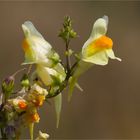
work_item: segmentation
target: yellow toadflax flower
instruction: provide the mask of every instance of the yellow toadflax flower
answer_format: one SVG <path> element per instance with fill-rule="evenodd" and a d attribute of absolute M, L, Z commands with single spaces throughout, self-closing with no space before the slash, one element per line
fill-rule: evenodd
<path fill-rule="evenodd" d="M 30 21 L 26 21 L 23 25 L 22 23 L 22 28 L 25 35 L 25 38 L 23 42 L 23 49 L 25 53 L 25 60 L 24 64 L 32 64 L 37 63 L 35 64 L 42 63 L 48 65 L 49 65 L 48 61 L 49 61 L 47 57 L 48 56 L 51 54 L 51 50 L 52 48 L 50 44 L 44 39 L 42 35 L 38 32 L 34 26 Z"/>
<path fill-rule="evenodd" d="M 89 38 L 85 43 L 82 49 L 82 53 L 81 56 L 83 61 L 99 65 L 104 65 L 108 64 L 108 60 L 109 58 L 113 59 L 117 59 L 117 60 L 121 61 L 121 59 L 116 57 L 115 57 L 114 53 L 112 49 L 113 45 L 113 43 L 112 39 L 106 36 L 107 29 L 108 23 L 108 18 L 109 17 L 105 16 L 104 17 L 97 19 L 93 26 L 93 28 L 91 34 Z"/>
<path fill-rule="evenodd" d="M 60 63 L 60 59 L 58 54 L 53 50 L 51 45 L 47 42 L 30 21 L 26 21 L 22 26 L 25 36 L 25 38 L 23 42 L 23 49 L 25 53 L 25 62 L 22 64 L 36 64 L 37 67 L 36 72 L 41 79 L 44 83 L 46 86 L 54 84 L 54 80 L 55 78 L 58 79 L 59 82 L 62 82 L 65 78 L 66 75 L 63 67 Z"/>
<path fill-rule="evenodd" d="M 108 24 L 108 18 L 107 16 L 103 16 L 103 17 L 96 20 L 93 26 L 93 28 L 90 36 L 88 40 L 84 43 L 81 54 L 79 63 L 78 64 L 76 68 L 74 74 L 73 72 L 73 76 L 70 80 L 70 84 L 69 101 L 72 95 L 73 90 L 77 80 L 80 75 L 87 70 L 94 64 L 99 65 L 107 65 L 108 63 L 109 58 L 113 59 L 117 59 L 117 60 L 121 61 L 121 59 L 115 56 L 113 50 L 112 51 L 113 43 L 112 39 L 107 36 L 106 36 Z"/>

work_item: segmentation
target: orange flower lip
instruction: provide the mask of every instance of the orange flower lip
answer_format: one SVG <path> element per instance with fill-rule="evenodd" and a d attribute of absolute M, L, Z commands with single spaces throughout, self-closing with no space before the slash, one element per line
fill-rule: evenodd
<path fill-rule="evenodd" d="M 113 43 L 112 39 L 106 36 L 102 36 L 96 40 L 95 39 L 95 43 L 94 41 L 96 47 L 105 49 L 109 49 L 112 48 L 113 44 Z"/>
<path fill-rule="evenodd" d="M 19 101 L 18 105 L 20 109 L 26 109 L 27 107 L 27 103 L 26 105 L 25 101 Z"/>
<path fill-rule="evenodd" d="M 111 49 L 113 45 L 113 43 L 112 39 L 104 35 L 105 36 L 102 36 L 97 39 L 93 41 L 87 46 L 86 51 L 86 56 L 90 57 L 91 56 L 98 52 L 108 49 Z"/>
<path fill-rule="evenodd" d="M 23 47 L 23 49 L 25 52 L 29 50 L 29 45 L 27 41 L 27 39 L 24 39 L 22 47 Z"/>

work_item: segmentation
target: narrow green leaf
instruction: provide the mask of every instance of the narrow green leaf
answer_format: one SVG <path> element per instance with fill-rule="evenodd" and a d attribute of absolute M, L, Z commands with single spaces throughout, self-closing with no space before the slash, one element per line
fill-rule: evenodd
<path fill-rule="evenodd" d="M 62 94 L 61 93 L 59 94 L 55 97 L 54 98 L 54 102 L 56 114 L 56 125 L 57 129 L 59 125 L 61 110 L 62 106 Z"/>
<path fill-rule="evenodd" d="M 77 79 L 76 77 L 71 77 L 70 80 L 69 87 L 68 98 L 68 102 L 70 102 L 73 92 L 75 85 L 76 85 Z"/>

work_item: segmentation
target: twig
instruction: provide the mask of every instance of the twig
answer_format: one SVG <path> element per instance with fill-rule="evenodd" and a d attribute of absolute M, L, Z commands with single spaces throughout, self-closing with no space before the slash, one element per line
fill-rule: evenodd
<path fill-rule="evenodd" d="M 66 42 L 66 53 L 67 51 L 66 60 L 66 65 L 67 73 L 69 73 L 71 68 L 71 65 L 69 53 L 69 45 L 70 41 L 68 39 Z"/>
<path fill-rule="evenodd" d="M 17 71 L 13 74 L 12 73 L 12 77 L 14 77 L 20 72 L 26 70 L 26 68 L 22 68 L 24 69 L 21 69 Z"/>
<path fill-rule="evenodd" d="M 71 74 L 70 72 L 71 76 L 73 74 L 74 70 L 78 64 L 79 62 L 80 61 L 76 61 L 71 68 Z"/>
<path fill-rule="evenodd" d="M 30 65 L 29 65 L 27 73 L 28 76 L 29 74 L 30 73 L 32 68 L 32 64 Z"/>
<path fill-rule="evenodd" d="M 68 83 L 68 80 L 64 79 L 66 80 L 62 83 L 62 86 L 61 84 L 59 88 L 53 95 L 49 94 L 47 95 L 46 100 L 48 98 L 52 98 L 56 96 L 62 92 L 66 87 Z"/>

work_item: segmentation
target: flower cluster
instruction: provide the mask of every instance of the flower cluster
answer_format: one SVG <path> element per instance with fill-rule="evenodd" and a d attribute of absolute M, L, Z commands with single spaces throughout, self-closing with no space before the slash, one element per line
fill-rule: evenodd
<path fill-rule="evenodd" d="M 8 124 L 16 124 L 16 125 L 12 127 L 15 129 L 15 133 L 19 133 L 22 126 L 28 127 L 31 129 L 33 129 L 33 125 L 34 123 L 38 123 L 40 119 L 38 112 L 39 106 L 40 108 L 43 104 L 45 100 L 48 93 L 46 89 L 43 88 L 36 83 L 35 83 L 27 90 L 26 88 L 22 88 L 21 91 L 18 92 L 19 95 L 15 98 L 8 99 L 5 104 L 3 108 L 5 111 L 6 109 L 7 114 L 9 118 L 8 119 Z M 33 132 L 31 132 L 31 137 L 33 140 Z"/>
<path fill-rule="evenodd" d="M 65 44 L 66 48 L 65 57 L 66 55 L 66 61 L 65 66 L 62 62 L 59 55 L 55 51 L 51 45 L 41 34 L 35 27 L 32 22 L 26 21 L 22 26 L 25 37 L 23 41 L 22 47 L 24 51 L 25 55 L 25 61 L 21 64 L 24 65 L 29 66 L 27 72 L 24 73 L 20 83 L 21 87 L 20 89 L 16 91 L 14 90 L 15 84 L 15 76 L 20 72 L 27 69 L 23 69 L 18 71 L 4 80 L 3 79 L 2 86 L 2 92 L 0 95 L 0 124 L 1 134 L 2 138 L 7 139 L 5 138 L 14 139 L 12 138 L 19 139 L 23 128 L 25 127 L 29 127 L 31 140 L 33 139 L 34 124 L 39 122 L 40 118 L 38 112 L 39 108 L 43 105 L 44 101 L 47 101 L 52 98 L 54 99 L 54 104 L 56 112 L 56 126 L 58 127 L 59 123 L 62 104 L 62 91 L 69 85 L 69 89 L 68 100 L 70 101 L 73 91 L 75 86 L 82 90 L 77 81 L 80 76 L 90 68 L 94 65 L 107 65 L 109 58 L 114 59 L 121 61 L 121 59 L 115 56 L 113 50 L 113 42 L 111 38 L 106 35 L 107 31 L 108 23 L 108 17 L 104 15 L 104 17 L 97 19 L 93 25 L 93 29 L 89 38 L 84 44 L 80 53 L 77 54 L 69 48 L 70 40 L 78 36 L 72 27 L 72 22 L 70 17 L 66 17 L 63 24 L 63 27 L 60 31 L 59 35 L 63 40 Z M 47 140 L 49 136 L 47 133 L 43 133 L 39 130 L 39 135 L 35 140 Z M 71 63 L 71 57 L 74 56 L 76 61 L 72 66 Z M 36 67 L 32 73 L 32 68 L 33 64 Z"/>
<path fill-rule="evenodd" d="M 46 95 L 48 94 L 47 90 L 43 88 L 36 84 L 34 84 L 29 91 L 25 91 L 25 89 L 22 89 L 22 92 L 28 92 L 23 95 L 24 96 L 19 96 L 15 98 L 11 99 L 8 99 L 7 102 L 16 112 L 17 113 L 24 113 L 24 115 L 22 115 L 22 117 L 24 124 L 28 124 L 27 125 L 31 123 L 38 122 L 39 122 L 40 118 L 37 112 L 37 110 L 41 105 L 42 107 L 42 105 L 45 100 Z"/>

